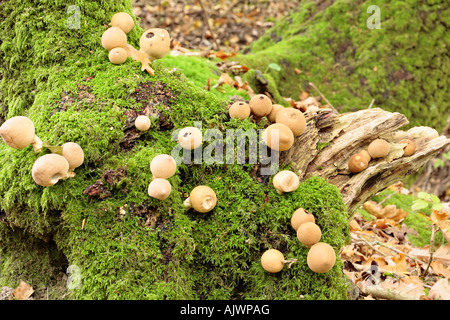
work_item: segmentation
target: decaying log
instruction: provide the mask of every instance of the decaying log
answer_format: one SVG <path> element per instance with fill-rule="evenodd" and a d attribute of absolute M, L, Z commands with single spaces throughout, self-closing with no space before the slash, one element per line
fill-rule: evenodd
<path fill-rule="evenodd" d="M 446 146 L 450 144 L 450 140 L 444 136 L 440 136 L 436 130 L 428 127 L 415 127 L 405 131 L 399 129 L 409 123 L 405 116 L 396 112 L 389 112 L 379 108 L 372 108 L 359 111 L 339 114 L 330 109 L 316 109 L 305 113 L 307 121 L 307 129 L 304 134 L 296 138 L 294 145 L 280 156 L 281 163 L 292 163 L 294 169 L 299 171 L 300 180 L 316 175 L 320 176 L 337 186 L 341 192 L 351 216 L 359 206 L 377 193 L 390 185 L 419 170 L 436 154 Z M 371 160 L 368 168 L 361 172 L 356 174 L 350 172 L 347 164 L 350 157 L 354 154 L 367 147 L 375 138 L 382 138 L 391 143 L 391 150 L 388 156 L 384 158 Z M 416 152 L 411 156 L 403 158 L 403 149 L 405 144 L 398 142 L 405 138 L 413 140 L 416 144 Z"/>
<path fill-rule="evenodd" d="M 450 201 L 450 194 L 447 193 L 450 188 L 450 161 L 442 157 L 444 153 L 450 152 L 450 145 L 448 145 L 439 152 L 426 164 L 424 169 L 416 180 L 413 186 L 413 190 L 419 190 L 436 195 L 444 201 Z M 450 116 L 448 116 L 447 123 L 441 134 L 450 139 Z M 436 167 L 435 165 L 439 159 L 442 161 L 443 165 Z"/>

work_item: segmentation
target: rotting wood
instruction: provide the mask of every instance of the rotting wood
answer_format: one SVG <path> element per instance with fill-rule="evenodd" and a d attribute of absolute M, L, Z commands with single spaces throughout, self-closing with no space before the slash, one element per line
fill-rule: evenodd
<path fill-rule="evenodd" d="M 322 177 L 338 187 L 342 195 L 351 217 L 359 206 L 385 188 L 420 170 L 427 162 L 444 148 L 450 144 L 450 139 L 444 136 L 440 136 L 435 129 L 427 127 L 414 127 L 408 130 L 399 129 L 409 123 L 405 116 L 397 112 L 391 112 L 378 108 L 374 108 L 339 114 L 330 109 L 315 109 L 305 111 L 307 123 L 307 131 L 302 135 L 297 137 L 292 148 L 280 154 L 280 159 L 282 164 L 292 163 L 293 169 L 298 171 L 301 181 L 316 175 Z M 391 144 L 391 150 L 388 156 L 384 158 L 371 160 L 368 168 L 361 172 L 356 174 L 350 172 L 347 164 L 350 157 L 354 154 L 367 147 L 375 138 L 383 138 Z M 405 138 L 413 140 L 416 145 L 416 152 L 411 156 L 403 158 L 403 149 L 405 144 L 398 142 Z"/>

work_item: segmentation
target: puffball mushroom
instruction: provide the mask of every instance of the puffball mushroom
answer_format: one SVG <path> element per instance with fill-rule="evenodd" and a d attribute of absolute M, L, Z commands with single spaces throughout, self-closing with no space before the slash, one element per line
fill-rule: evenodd
<path fill-rule="evenodd" d="M 178 139 L 178 143 L 185 149 L 192 150 L 197 148 L 201 146 L 203 141 L 201 140 L 203 139 L 201 130 L 195 127 L 185 127 L 179 131 L 177 138 Z"/>
<path fill-rule="evenodd" d="M 139 115 L 135 120 L 135 127 L 140 131 L 148 131 L 151 126 L 151 121 L 149 117 L 145 115 Z"/>
<path fill-rule="evenodd" d="M 38 158 L 33 165 L 32 170 L 32 177 L 35 182 L 39 185 L 45 187 L 52 186 L 57 183 L 61 179 L 65 179 L 68 177 L 69 169 L 69 163 L 67 159 L 61 155 L 57 154 L 46 154 Z"/>
<path fill-rule="evenodd" d="M 301 224 L 308 222 L 312 222 L 315 223 L 315 219 L 314 215 L 302 208 L 297 208 L 299 209 L 295 210 L 291 217 L 291 225 L 296 232 L 298 228 Z"/>
<path fill-rule="evenodd" d="M 152 28 L 145 31 L 142 35 L 140 39 L 140 51 L 146 54 L 147 57 L 152 61 L 163 57 L 170 52 L 170 48 L 171 40 L 170 36 L 167 30 L 160 28 Z"/>
<path fill-rule="evenodd" d="M 134 25 L 134 22 L 132 16 L 125 12 L 121 12 L 114 14 L 113 17 L 112 16 L 110 25 L 114 27 L 118 27 L 127 34 L 131 31 Z"/>
<path fill-rule="evenodd" d="M 415 153 L 415 148 L 416 150 L 415 144 L 412 140 L 408 139 L 403 139 L 399 142 L 402 143 L 406 143 L 406 145 L 404 148 L 404 152 L 403 156 L 410 156 Z"/>
<path fill-rule="evenodd" d="M 289 127 L 284 124 L 278 123 L 274 123 L 266 128 L 263 132 L 263 140 L 269 148 L 279 151 L 285 151 L 291 148 L 294 142 L 294 136 L 292 131 Z"/>
<path fill-rule="evenodd" d="M 1 125 L 0 130 L 0 134 L 4 142 L 9 146 L 13 148 L 21 150 L 25 148 L 31 144 L 33 147 L 35 152 L 40 152 L 42 148 L 42 141 L 36 136 L 35 131 L 35 127 L 31 119 L 27 117 L 23 116 L 16 116 L 7 120 Z"/>
<path fill-rule="evenodd" d="M 291 192 L 297 189 L 299 185 L 300 181 L 298 176 L 293 172 L 288 170 L 284 170 L 279 172 L 273 177 L 273 184 L 279 194 L 285 193 L 287 192 Z"/>
<path fill-rule="evenodd" d="M 353 173 L 358 173 L 364 170 L 368 167 L 368 163 L 367 158 L 362 155 L 358 153 L 350 157 L 348 164 L 349 170 Z"/>
<path fill-rule="evenodd" d="M 229 114 L 231 118 L 234 118 L 242 120 L 249 117 L 251 112 L 249 106 L 250 105 L 245 102 L 241 101 L 237 101 L 230 106 L 229 110 Z"/>
<path fill-rule="evenodd" d="M 121 64 L 125 62 L 128 56 L 127 50 L 121 47 L 117 47 L 110 50 L 108 57 L 111 63 L 116 64 Z"/>
<path fill-rule="evenodd" d="M 266 95 L 262 94 L 257 94 L 252 97 L 249 102 L 250 109 L 252 114 L 259 118 L 269 115 L 272 110 L 272 102 Z"/>
<path fill-rule="evenodd" d="M 114 48 L 121 47 L 125 47 L 127 44 L 127 37 L 124 31 L 118 27 L 110 27 L 103 33 L 101 39 L 101 43 L 104 48 L 109 51 L 113 49 Z"/>
<path fill-rule="evenodd" d="M 267 119 L 271 122 L 275 122 L 276 120 L 276 116 L 278 112 L 279 111 L 285 108 L 282 105 L 278 104 L 274 104 L 273 103 L 271 112 L 267 115 Z"/>
<path fill-rule="evenodd" d="M 371 157 L 367 151 L 367 150 L 362 149 L 358 154 L 368 163 L 370 162 L 371 158 Z"/>
<path fill-rule="evenodd" d="M 262 254 L 261 259 L 261 264 L 264 270 L 271 273 L 275 273 L 280 272 L 283 268 L 285 264 L 285 261 L 284 256 L 279 250 L 275 249 L 268 249 Z"/>
<path fill-rule="evenodd" d="M 370 143 L 367 151 L 371 157 L 372 158 L 380 158 L 384 157 L 388 155 L 390 151 L 390 145 L 386 140 L 382 139 L 376 139 Z"/>
<path fill-rule="evenodd" d="M 292 107 L 284 108 L 278 112 L 275 119 L 276 123 L 280 123 L 284 124 L 290 128 L 295 136 L 298 136 L 305 132 L 306 128 L 306 121 L 305 117 L 301 111 Z"/>
<path fill-rule="evenodd" d="M 332 269 L 336 261 L 336 255 L 334 250 L 329 244 L 322 242 L 318 242 L 311 247 L 307 255 L 307 264 L 310 269 L 314 272 L 319 273 L 323 273 L 327 272 Z"/>
<path fill-rule="evenodd" d="M 152 180 L 149 185 L 148 188 L 148 194 L 149 196 L 157 199 L 162 201 L 169 197 L 170 194 L 172 189 L 170 182 L 165 179 L 159 178 L 155 178 L 157 179 Z"/>
<path fill-rule="evenodd" d="M 196 211 L 201 213 L 205 213 L 213 210 L 217 203 L 217 197 L 213 189 L 207 186 L 202 185 L 196 187 L 191 191 L 189 196 L 184 202 L 185 207 L 188 209 L 192 208 Z"/>
<path fill-rule="evenodd" d="M 171 177 L 175 174 L 177 167 L 176 161 L 175 160 L 172 156 L 165 154 L 161 154 L 156 156 L 152 159 L 150 166 L 151 174 L 152 172 L 154 178 L 158 178 L 167 179 Z"/>
<path fill-rule="evenodd" d="M 320 241 L 322 235 L 321 230 L 319 226 L 313 222 L 305 222 L 300 225 L 297 230 L 297 237 L 301 243 L 308 247 L 310 247 Z"/>
<path fill-rule="evenodd" d="M 66 158 L 69 164 L 69 171 L 73 171 L 76 168 L 82 165 L 84 161 L 84 154 L 83 150 L 79 144 L 72 142 L 67 142 L 62 145 L 62 156 Z"/>

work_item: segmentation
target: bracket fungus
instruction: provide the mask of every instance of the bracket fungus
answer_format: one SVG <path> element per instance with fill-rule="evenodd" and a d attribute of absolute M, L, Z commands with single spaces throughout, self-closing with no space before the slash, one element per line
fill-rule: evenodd
<path fill-rule="evenodd" d="M 294 172 L 287 170 L 283 170 L 279 172 L 273 177 L 273 184 L 279 194 L 285 193 L 287 192 L 291 192 L 295 190 L 299 187 L 300 181 L 298 175 L 297 176 Z"/>
<path fill-rule="evenodd" d="M 112 16 L 110 25 L 114 27 L 118 27 L 119 28 L 127 34 L 131 31 L 134 26 L 134 22 L 133 19 L 128 13 L 124 12 L 118 12 Z"/>
<path fill-rule="evenodd" d="M 35 133 L 35 127 L 32 121 L 28 117 L 22 116 L 16 116 L 7 120 L 1 125 L 0 130 L 0 134 L 4 142 L 9 146 L 13 148 L 21 150 L 25 148 L 31 144 L 33 147 L 35 152 L 39 152 L 42 150 L 43 144 L 41 140 Z"/>
<path fill-rule="evenodd" d="M 369 145 L 367 150 L 371 158 L 382 158 L 388 155 L 390 151 L 390 145 L 386 140 L 382 139 L 374 139 Z"/>
<path fill-rule="evenodd" d="M 61 179 L 65 179 L 69 177 L 69 163 L 67 159 L 62 155 L 50 153 L 39 157 L 34 163 L 32 169 L 32 177 L 35 182 L 39 185 L 45 187 L 52 186 L 57 183 Z"/>
<path fill-rule="evenodd" d="M 137 117 L 136 118 L 134 123 L 136 128 L 137 129 L 142 132 L 145 131 L 149 130 L 151 126 L 151 121 L 149 117 L 145 115 L 140 115 Z"/>
<path fill-rule="evenodd" d="M 298 227 L 297 232 L 297 237 L 299 241 L 303 244 L 308 247 L 310 247 L 320 241 L 322 234 L 321 230 L 319 226 L 313 222 L 304 222 Z"/>
<path fill-rule="evenodd" d="M 192 150 L 197 148 L 201 146 L 203 141 L 203 138 L 201 130 L 195 127 L 185 127 L 179 131 L 177 138 L 178 142 L 181 146 L 181 147 L 185 149 Z"/>
<path fill-rule="evenodd" d="M 148 188 L 148 195 L 151 197 L 162 201 L 169 197 L 172 190 L 172 188 L 170 182 L 165 179 L 159 178 L 155 178 L 157 179 L 152 180 L 149 185 Z"/>
<path fill-rule="evenodd" d="M 278 123 L 274 123 L 267 127 L 263 132 L 263 140 L 270 149 L 278 151 L 285 151 L 291 148 L 294 142 L 294 136 L 292 130 L 284 124 Z"/>
<path fill-rule="evenodd" d="M 202 185 L 196 187 L 191 191 L 189 196 L 184 202 L 185 207 L 188 209 L 192 208 L 196 211 L 201 213 L 205 213 L 210 211 L 214 209 L 217 203 L 217 198 L 216 194 L 213 189 L 207 186 Z"/>
<path fill-rule="evenodd" d="M 280 123 L 284 124 L 289 127 L 292 131 L 294 136 L 299 136 L 306 131 L 306 120 L 304 114 L 299 110 L 292 107 L 288 108 L 284 108 L 277 113 L 275 119 L 276 123 Z"/>
<path fill-rule="evenodd" d="M 175 160 L 172 156 L 165 154 L 161 154 L 156 156 L 152 159 L 150 166 L 151 174 L 152 172 L 154 178 L 158 178 L 167 179 L 171 177 L 175 174 L 177 167 L 176 161 Z"/>
<path fill-rule="evenodd" d="M 245 102 L 241 101 L 237 101 L 230 106 L 229 110 L 229 114 L 231 118 L 235 118 L 238 119 L 243 120 L 249 117 L 251 112 L 250 109 L 249 105 Z"/>
<path fill-rule="evenodd" d="M 84 161 L 84 154 L 83 150 L 79 144 L 72 142 L 67 142 L 62 145 L 62 156 L 66 158 L 69 164 L 69 175 L 75 176 L 74 172 L 73 174 L 74 169 L 82 165 Z"/>
<path fill-rule="evenodd" d="M 323 273 L 327 272 L 332 269 L 336 261 L 336 255 L 334 250 L 329 244 L 322 242 L 318 242 L 311 247 L 307 255 L 307 264 L 310 269 L 314 272 L 319 273 Z"/>
<path fill-rule="evenodd" d="M 257 94 L 252 97 L 249 102 L 250 109 L 252 114 L 260 118 L 269 115 L 272 110 L 272 102 L 266 95 L 262 94 Z"/>
<path fill-rule="evenodd" d="M 307 222 L 311 222 L 315 223 L 315 219 L 314 215 L 302 208 L 297 208 L 299 209 L 295 210 L 291 217 L 291 225 L 294 230 L 297 231 L 298 227 L 302 224 Z"/>

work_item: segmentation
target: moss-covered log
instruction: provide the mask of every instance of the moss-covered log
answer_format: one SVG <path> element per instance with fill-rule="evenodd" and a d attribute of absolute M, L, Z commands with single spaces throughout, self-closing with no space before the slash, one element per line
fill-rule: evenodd
<path fill-rule="evenodd" d="M 54 147 L 70 141 L 78 143 L 84 150 L 85 160 L 74 178 L 63 180 L 51 187 L 40 187 L 32 180 L 31 169 L 36 158 L 50 150 L 35 153 L 30 147 L 17 151 L 0 142 L 0 284 L 16 287 L 21 279 L 36 288 L 49 287 L 49 298 L 62 298 L 61 292 L 51 288 L 59 273 L 75 273 L 82 278 L 65 288 L 65 297 L 76 299 L 300 299 L 345 299 L 348 286 L 339 258 L 333 269 L 325 274 L 314 274 L 306 265 L 307 248 L 301 245 L 289 223 L 294 209 L 303 207 L 314 214 L 323 234 L 322 241 L 329 243 L 337 252 L 349 239 L 347 210 L 338 188 L 319 177 L 306 179 L 294 193 L 279 195 L 271 185 L 270 179 L 262 179 L 254 164 L 181 163 L 171 179 L 172 194 L 162 202 L 148 196 L 147 188 L 152 178 L 149 165 L 155 155 L 170 152 L 176 144 L 171 133 L 198 120 L 205 129 L 214 128 L 224 133 L 228 129 L 261 130 L 266 122 L 239 121 L 228 117 L 227 105 L 235 95 L 248 100 L 247 94 L 225 87 L 225 92 L 204 90 L 209 79 L 218 79 L 216 65 L 206 59 L 167 56 L 153 63 L 154 77 L 141 71 L 139 62 L 129 59 L 123 65 L 113 65 L 108 60 L 108 52 L 100 45 L 100 39 L 114 13 L 122 11 L 132 13 L 130 1 L 78 1 L 71 7 L 66 1 L 30 0 L 7 0 L 0 3 L 0 57 L 2 121 L 18 115 L 28 116 L 35 123 L 37 136 Z M 192 187 L 204 183 L 214 189 L 219 200 L 215 209 L 205 215 L 184 209 L 183 202 Z M 299 261 L 278 274 L 269 274 L 261 268 L 260 256 L 268 248 L 280 249 L 287 259 L 295 258 Z M 132 124 L 138 114 L 149 114 L 152 124 L 150 131 L 138 132 Z M 128 36 L 128 42 L 137 48 L 142 30 L 137 23 Z"/>

